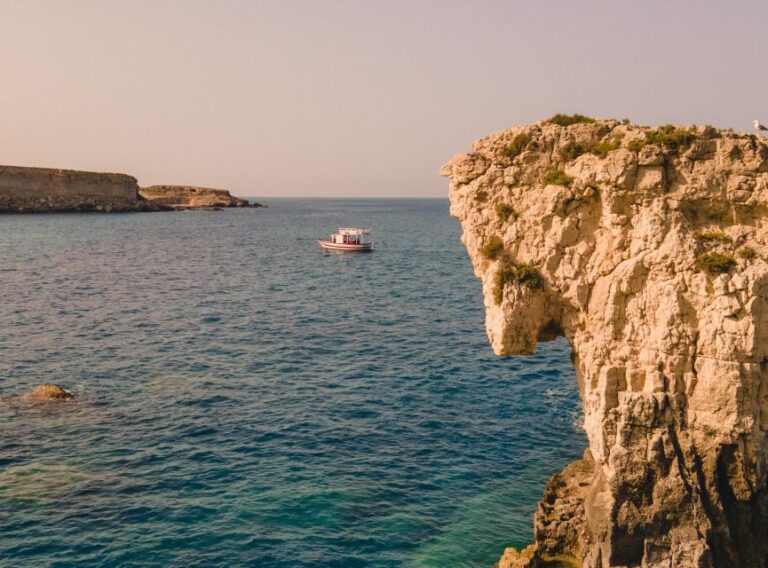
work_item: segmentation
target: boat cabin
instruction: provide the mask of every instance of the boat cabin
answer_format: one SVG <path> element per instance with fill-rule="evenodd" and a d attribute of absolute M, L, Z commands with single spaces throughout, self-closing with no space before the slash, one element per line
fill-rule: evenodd
<path fill-rule="evenodd" d="M 370 243 L 370 230 L 366 228 L 339 228 L 338 232 L 334 233 L 331 237 L 331 243 L 336 244 L 362 245 L 365 244 Z"/>

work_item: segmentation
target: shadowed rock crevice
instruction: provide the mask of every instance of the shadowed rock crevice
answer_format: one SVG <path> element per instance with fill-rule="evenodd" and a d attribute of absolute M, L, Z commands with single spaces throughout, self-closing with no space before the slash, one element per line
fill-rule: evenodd
<path fill-rule="evenodd" d="M 455 156 L 441 171 L 451 179 L 451 213 L 462 222 L 462 239 L 483 285 L 487 334 L 497 355 L 532 354 L 538 342 L 565 335 L 572 347 L 589 444 L 585 457 L 551 479 L 535 515 L 535 543 L 523 552 L 507 551 L 500 567 L 543 566 L 547 561 L 589 567 L 728 567 L 763 568 L 768 560 L 768 529 L 766 491 L 768 411 L 768 286 L 768 215 L 768 145 L 755 137 L 707 127 L 654 129 L 608 120 L 562 126 L 543 122 L 496 133 L 475 142 L 469 154 Z M 484 253 L 491 239 L 495 245 L 492 257 Z"/>

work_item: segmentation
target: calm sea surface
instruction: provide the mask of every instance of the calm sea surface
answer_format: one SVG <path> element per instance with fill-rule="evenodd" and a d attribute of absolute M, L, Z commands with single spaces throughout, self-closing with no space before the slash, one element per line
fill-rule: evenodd
<path fill-rule="evenodd" d="M 270 209 L 142 214 L 0 216 L 0 567 L 33 566 L 490 567 L 507 545 L 524 545 L 532 538 L 532 515 L 547 478 L 581 453 L 587 442 L 579 426 L 578 395 L 566 341 L 542 344 L 533 358 L 496 358 L 485 340 L 481 291 L 445 200 L 269 200 Z M 323 254 L 313 239 L 340 225 L 372 226 L 377 252 L 359 255 Z M 58 382 L 79 393 L 78 402 L 35 406 L 13 396 L 43 382 Z"/>

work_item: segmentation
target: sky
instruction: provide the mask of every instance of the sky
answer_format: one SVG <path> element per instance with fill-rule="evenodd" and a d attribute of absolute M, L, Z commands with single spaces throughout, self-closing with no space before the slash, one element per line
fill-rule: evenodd
<path fill-rule="evenodd" d="M 468 151 L 472 141 L 493 132 L 562 112 L 630 119 L 638 124 L 711 124 L 748 132 L 753 119 L 768 121 L 768 4 L 765 0 L 711 1 L 400 0 L 363 1 L 281 0 L 268 1 L 126 0 L 0 0 L 0 163 L 130 173 L 142 184 L 189 184 L 225 188 L 240 196 L 446 197 L 448 181 L 438 176 L 439 167 L 456 153 Z"/>

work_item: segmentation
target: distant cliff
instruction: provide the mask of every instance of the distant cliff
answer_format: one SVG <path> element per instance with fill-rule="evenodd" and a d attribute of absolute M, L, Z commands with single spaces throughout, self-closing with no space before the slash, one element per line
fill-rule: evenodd
<path fill-rule="evenodd" d="M 97 211 L 129 211 L 148 210 L 152 207 L 139 197 L 137 180 L 133 177 L 123 174 L 87 172 L 70 170 L 43 168 L 34 168 L 0 165 L 0 212 Z"/>
<path fill-rule="evenodd" d="M 258 203 L 250 203 L 248 200 L 232 196 L 227 190 L 190 186 L 157 185 L 139 189 L 139 196 L 153 204 L 171 207 L 177 209 L 229 207 L 263 207 Z"/>
<path fill-rule="evenodd" d="M 562 116 L 496 133 L 475 142 L 470 153 L 455 156 L 441 171 L 450 179 L 451 214 L 461 221 L 465 246 L 483 286 L 488 338 L 497 354 L 532 354 L 538 342 L 564 335 L 572 346 L 589 444 L 584 457 L 550 480 L 535 515 L 535 543 L 521 553 L 510 548 L 499 563 L 501 568 L 557 565 L 590 567 L 696 568 L 719 567 L 763 568 L 768 565 L 768 157 L 768 143 L 757 137 L 709 127 L 644 127 L 617 121 Z"/>
<path fill-rule="evenodd" d="M 263 205 L 232 196 L 225 190 L 185 186 L 154 186 L 140 189 L 135 178 L 126 174 L 90 172 L 47 168 L 37 168 L 0 165 L 0 213 L 60 212 L 75 211 L 102 212 L 153 211 L 180 209 L 239 207 L 263 207 Z"/>

